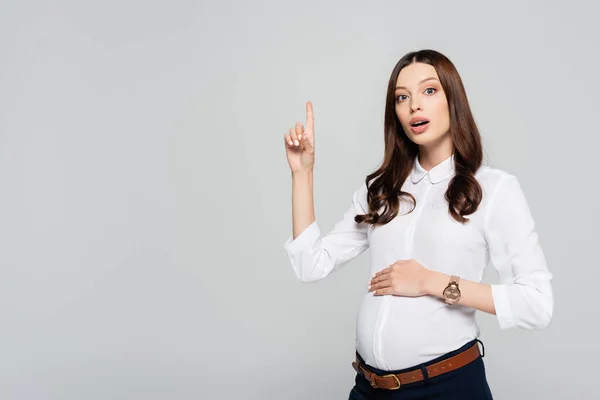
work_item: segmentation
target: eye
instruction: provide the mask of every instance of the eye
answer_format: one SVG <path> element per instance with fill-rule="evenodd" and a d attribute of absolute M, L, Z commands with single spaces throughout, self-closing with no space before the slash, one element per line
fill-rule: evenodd
<path fill-rule="evenodd" d="M 429 90 L 436 91 L 438 90 L 432 87 L 429 88 L 428 89 L 427 87 L 426 92 Z M 431 93 L 427 93 L 429 94 L 433 94 L 433 92 L 429 92 Z"/>
<path fill-rule="evenodd" d="M 405 95 L 400 95 L 396 97 L 397 102 L 399 102 L 404 101 L 407 96 Z"/>

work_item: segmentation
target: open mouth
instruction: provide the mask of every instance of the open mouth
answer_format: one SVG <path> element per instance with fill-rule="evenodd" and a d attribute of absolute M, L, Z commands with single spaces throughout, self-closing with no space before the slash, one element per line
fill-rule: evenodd
<path fill-rule="evenodd" d="M 429 123 L 429 121 L 428 121 L 422 120 L 424 121 L 418 121 L 410 125 L 413 127 L 415 127 L 425 125 Z"/>

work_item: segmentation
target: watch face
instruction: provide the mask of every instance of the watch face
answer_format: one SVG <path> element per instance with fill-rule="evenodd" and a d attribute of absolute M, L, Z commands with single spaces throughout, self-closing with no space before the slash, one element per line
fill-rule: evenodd
<path fill-rule="evenodd" d="M 459 299 L 460 295 L 460 291 L 457 287 L 453 286 L 450 286 L 445 289 L 444 293 L 444 297 L 449 300 L 451 301 L 455 301 Z"/>

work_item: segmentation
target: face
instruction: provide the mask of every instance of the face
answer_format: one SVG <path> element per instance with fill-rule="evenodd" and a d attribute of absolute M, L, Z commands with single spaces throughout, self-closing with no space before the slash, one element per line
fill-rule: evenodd
<path fill-rule="evenodd" d="M 395 108 L 396 114 L 405 132 L 411 141 L 424 146 L 441 143 L 449 138 L 449 130 L 450 124 L 448 103 L 437 73 L 433 66 L 423 63 L 413 63 L 403 68 L 400 72 L 396 82 L 395 99 Z M 418 119 L 430 121 L 422 126 L 412 126 Z"/>

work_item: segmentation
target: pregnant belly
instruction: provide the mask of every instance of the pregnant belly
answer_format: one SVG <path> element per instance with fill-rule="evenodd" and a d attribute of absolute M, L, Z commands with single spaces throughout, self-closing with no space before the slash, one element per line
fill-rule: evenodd
<path fill-rule="evenodd" d="M 474 320 L 474 313 L 462 306 L 449 306 L 441 299 L 430 296 L 413 297 L 391 296 L 377 296 L 367 293 L 361 303 L 357 317 L 356 332 L 356 346 L 358 351 L 375 366 L 384 369 L 398 369 L 424 362 L 459 347 L 461 343 L 476 334 L 476 326 Z"/>

